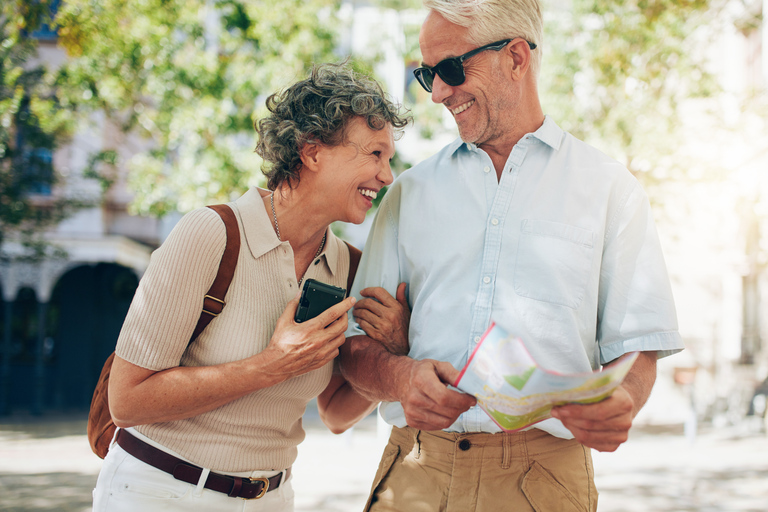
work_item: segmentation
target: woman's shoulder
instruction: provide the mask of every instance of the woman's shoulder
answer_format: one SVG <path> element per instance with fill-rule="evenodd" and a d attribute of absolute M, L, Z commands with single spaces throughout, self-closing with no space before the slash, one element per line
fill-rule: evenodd
<path fill-rule="evenodd" d="M 185 251 L 190 251 L 194 253 L 207 252 L 222 253 L 226 240 L 226 232 L 223 220 L 213 209 L 202 207 L 191 211 L 184 215 L 173 228 L 168 236 L 161 246 L 161 249 L 170 250 L 174 252 L 178 250 Z"/>

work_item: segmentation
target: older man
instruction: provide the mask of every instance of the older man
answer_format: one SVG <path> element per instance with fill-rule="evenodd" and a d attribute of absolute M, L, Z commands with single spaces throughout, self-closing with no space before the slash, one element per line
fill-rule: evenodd
<path fill-rule="evenodd" d="M 542 110 L 536 85 L 543 47 L 541 10 L 537 0 L 424 0 L 429 12 L 419 35 L 424 64 L 414 72 L 423 87 L 453 114 L 461 137 L 398 178 L 383 201 L 367 243 L 353 292 L 379 284 L 393 294 L 399 282 L 407 282 L 411 315 L 409 356 L 396 356 L 365 336 L 362 329 L 376 308 L 359 308 L 342 352 L 344 376 L 367 398 L 384 401 L 379 412 L 394 428 L 374 482 L 367 510 L 377 511 L 548 511 L 597 510 L 590 448 L 611 452 L 626 440 L 634 417 L 645 403 L 655 380 L 657 358 L 682 350 L 671 290 L 648 199 L 626 168 L 560 129 Z M 626 352 L 642 352 L 625 380 L 609 399 L 593 405 L 569 405 L 553 409 L 553 417 L 524 432 L 503 433 L 475 403 L 474 398 L 449 388 L 492 319 L 523 339 L 537 362 L 557 372 L 586 372 L 610 364 Z"/>

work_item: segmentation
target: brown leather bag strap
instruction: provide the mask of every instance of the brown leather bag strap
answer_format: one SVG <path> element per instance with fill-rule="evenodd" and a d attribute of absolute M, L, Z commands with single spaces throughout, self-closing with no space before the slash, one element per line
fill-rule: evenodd
<path fill-rule="evenodd" d="M 232 280 L 239 256 L 241 240 L 237 218 L 231 207 L 225 204 L 207 206 L 222 218 L 226 229 L 226 243 L 217 274 L 203 301 L 203 309 L 197 324 L 189 342 L 191 344 L 201 333 L 210 322 L 214 318 L 220 314 L 226 304 L 224 300 Z"/>
<path fill-rule="evenodd" d="M 347 284 L 347 296 L 351 291 L 352 286 L 356 273 L 360 260 L 362 252 L 358 249 L 347 242 L 345 242 L 349 250 L 350 262 Z"/>

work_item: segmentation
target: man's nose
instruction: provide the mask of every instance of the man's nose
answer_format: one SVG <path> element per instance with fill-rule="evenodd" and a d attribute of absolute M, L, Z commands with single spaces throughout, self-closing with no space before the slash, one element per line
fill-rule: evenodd
<path fill-rule="evenodd" d="M 435 74 L 433 81 L 432 88 L 432 93 L 431 98 L 433 102 L 439 104 L 441 103 L 452 94 L 452 87 L 446 84 L 439 76 L 440 75 Z"/>

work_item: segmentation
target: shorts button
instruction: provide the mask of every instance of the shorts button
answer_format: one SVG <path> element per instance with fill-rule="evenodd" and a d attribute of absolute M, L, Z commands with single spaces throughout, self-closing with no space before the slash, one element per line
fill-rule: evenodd
<path fill-rule="evenodd" d="M 466 451 L 470 449 L 471 445 L 471 444 L 470 440 L 464 439 L 459 442 L 459 447 L 462 451 Z"/>

